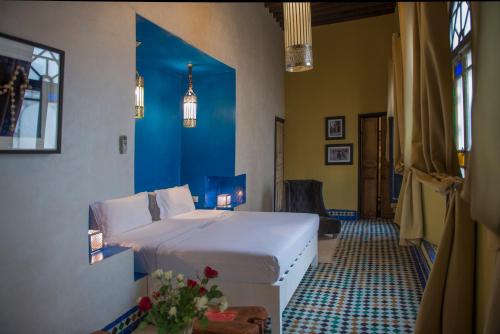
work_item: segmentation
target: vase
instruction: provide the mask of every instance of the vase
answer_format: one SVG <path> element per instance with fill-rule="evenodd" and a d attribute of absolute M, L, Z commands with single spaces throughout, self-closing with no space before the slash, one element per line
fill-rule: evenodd
<path fill-rule="evenodd" d="M 141 329 L 136 330 L 133 334 L 157 334 L 159 333 L 159 329 L 153 325 L 149 325 Z M 193 321 L 192 321 L 188 323 L 184 329 L 178 332 L 175 333 L 177 334 L 192 334 L 193 328 Z M 167 332 L 168 334 L 168 329 Z"/>

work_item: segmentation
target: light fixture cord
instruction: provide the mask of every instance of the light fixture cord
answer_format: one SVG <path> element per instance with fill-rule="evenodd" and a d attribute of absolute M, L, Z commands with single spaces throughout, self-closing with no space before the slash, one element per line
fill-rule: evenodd
<path fill-rule="evenodd" d="M 192 81 L 192 64 L 188 64 L 188 78 L 189 84 L 188 83 L 189 87 L 188 85 L 189 90 L 192 90 L 193 86 Z"/>

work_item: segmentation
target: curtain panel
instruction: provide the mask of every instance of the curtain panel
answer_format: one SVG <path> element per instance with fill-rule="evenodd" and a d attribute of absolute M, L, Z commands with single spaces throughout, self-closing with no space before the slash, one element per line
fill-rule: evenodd
<path fill-rule="evenodd" d="M 461 197 L 470 202 L 472 218 L 479 223 L 484 224 L 488 230 L 488 246 L 494 259 L 494 265 L 489 305 L 487 305 L 486 323 L 483 329 L 484 334 L 500 333 L 500 201 L 499 197 L 500 181 L 500 142 L 498 138 L 498 124 L 500 124 L 500 96 L 497 91 L 500 84 L 500 66 L 498 62 L 500 54 L 500 45 L 496 42 L 500 33 L 500 3 L 492 2 L 471 2 L 472 26 L 473 87 L 472 126 L 472 150 L 469 157 L 465 186 Z"/>
<path fill-rule="evenodd" d="M 409 86 L 400 89 L 394 93 L 400 97 L 402 108 L 395 108 L 395 115 L 407 131 L 397 131 L 404 146 L 400 158 L 405 159 L 403 183 L 396 211 L 395 220 L 401 227 L 400 240 L 403 245 L 409 242 L 419 242 L 423 236 L 422 192 L 421 183 L 428 180 L 421 175 L 458 175 L 458 166 L 453 141 L 452 86 L 451 52 L 449 48 L 448 25 L 448 12 L 446 3 L 399 3 L 401 31 L 401 47 L 405 49 L 401 68 L 404 69 L 402 81 Z M 430 183 L 437 186 L 436 190 L 440 191 L 447 185 L 439 185 L 442 176 Z M 397 40 L 393 43 L 393 58 L 398 59 Z M 405 142 L 403 138 L 410 138 L 410 142 Z M 404 156 L 406 151 L 410 156 Z M 406 122 L 405 117 L 410 118 Z"/>
<path fill-rule="evenodd" d="M 420 3 L 398 3 L 401 27 L 401 43 L 403 52 L 404 102 L 405 130 L 412 133 L 405 133 L 405 159 L 404 179 L 396 212 L 395 220 L 401 225 L 400 241 L 402 245 L 412 242 L 419 242 L 423 236 L 423 217 L 422 184 L 447 195 L 448 202 L 445 222 L 435 222 L 445 224 L 435 263 L 425 289 L 414 333 L 471 333 L 473 325 L 474 295 L 474 270 L 475 228 L 470 216 L 469 205 L 461 198 L 462 179 L 458 177 L 459 169 L 453 141 L 452 76 L 451 55 L 448 32 L 449 16 L 446 2 Z"/>
<path fill-rule="evenodd" d="M 390 95 L 391 99 L 392 112 L 394 119 L 394 171 L 402 175 L 404 172 L 404 150 L 405 146 L 404 139 L 404 131 L 405 123 L 403 106 L 403 67 L 402 60 L 401 39 L 399 34 L 393 34 L 392 39 L 392 69 L 391 73 L 392 77 L 391 84 L 391 91 Z"/>

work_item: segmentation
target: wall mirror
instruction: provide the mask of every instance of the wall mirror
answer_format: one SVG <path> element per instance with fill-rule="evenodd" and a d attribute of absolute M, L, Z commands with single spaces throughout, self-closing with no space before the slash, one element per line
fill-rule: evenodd
<path fill-rule="evenodd" d="M 61 153 L 61 137 L 63 86 L 64 52 L 47 46 L 0 33 L 0 153 Z"/>

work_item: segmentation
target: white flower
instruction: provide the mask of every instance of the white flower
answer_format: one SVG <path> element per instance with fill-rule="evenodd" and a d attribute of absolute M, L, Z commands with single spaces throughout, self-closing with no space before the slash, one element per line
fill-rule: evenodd
<path fill-rule="evenodd" d="M 182 282 L 184 280 L 184 276 L 182 274 L 178 274 L 176 278 L 178 282 Z"/>
<path fill-rule="evenodd" d="M 181 288 L 185 286 L 185 283 L 181 281 L 182 282 L 178 282 L 178 287 Z"/>
<path fill-rule="evenodd" d="M 228 302 L 226 301 L 223 302 L 219 304 L 219 309 L 221 312 L 225 311 L 228 307 Z"/>
<path fill-rule="evenodd" d="M 164 278 L 167 280 L 171 280 L 173 276 L 173 272 L 171 270 L 164 273 Z"/>
<path fill-rule="evenodd" d="M 174 307 L 173 305 L 173 307 L 171 307 L 168 313 L 170 316 L 175 316 L 177 312 L 175 305 Z"/>
<path fill-rule="evenodd" d="M 151 274 L 153 278 L 157 279 L 161 279 L 163 276 L 163 271 L 162 269 L 158 269 L 156 270 Z"/>
<path fill-rule="evenodd" d="M 226 297 L 224 296 L 219 299 L 219 309 L 221 312 L 225 311 L 228 307 L 228 303 Z"/>
<path fill-rule="evenodd" d="M 209 299 L 205 296 L 201 296 L 203 297 L 197 297 L 195 298 L 196 306 L 197 310 L 202 310 L 206 308 L 207 308 L 208 300 Z"/>

